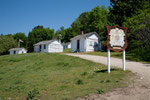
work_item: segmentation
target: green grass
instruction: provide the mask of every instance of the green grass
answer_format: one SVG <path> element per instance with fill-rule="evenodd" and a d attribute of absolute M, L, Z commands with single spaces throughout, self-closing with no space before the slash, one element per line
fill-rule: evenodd
<path fill-rule="evenodd" d="M 144 61 L 138 57 L 134 54 L 128 53 L 126 51 L 126 59 L 128 60 L 140 62 L 146 63 L 150 63 L 150 62 L 146 61 Z M 106 56 L 107 58 L 107 52 L 86 52 L 84 53 L 78 53 L 81 54 L 86 54 L 93 55 L 102 56 Z M 121 60 L 123 56 L 122 55 L 122 51 L 120 52 L 115 52 L 111 51 L 110 55 L 111 53 L 111 57 L 121 58 Z"/>
<path fill-rule="evenodd" d="M 64 49 L 63 52 L 66 53 L 70 53 L 71 51 L 70 47 L 69 49 Z"/>
<path fill-rule="evenodd" d="M 26 100 L 28 96 L 28 98 L 35 97 L 40 99 L 41 100 L 69 100 L 74 99 L 80 97 L 82 97 L 91 93 L 97 93 L 99 94 L 108 92 L 115 88 L 126 87 L 127 85 L 127 79 L 133 75 L 131 72 L 127 71 L 123 71 L 119 69 L 112 69 L 111 73 L 109 75 L 107 72 L 107 67 L 101 64 L 99 64 L 89 61 L 74 57 L 72 57 L 64 55 L 57 54 L 41 53 L 31 53 L 33 54 L 13 55 L 0 56 L 0 97 L 4 100 Z"/>

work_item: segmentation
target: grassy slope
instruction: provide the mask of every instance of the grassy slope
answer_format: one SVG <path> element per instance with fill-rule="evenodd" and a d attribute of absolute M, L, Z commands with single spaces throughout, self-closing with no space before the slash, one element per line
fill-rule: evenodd
<path fill-rule="evenodd" d="M 96 93 L 98 89 L 99 90 L 104 90 L 102 91 L 107 92 L 117 87 L 122 87 L 126 86 L 125 79 L 132 75 L 128 70 L 124 72 L 118 69 L 114 69 L 111 73 L 112 74 L 107 74 L 106 66 L 78 58 L 58 54 L 38 53 L 34 53 L 32 54 L 14 55 L 0 56 L 0 97 L 3 98 L 11 98 L 11 100 L 25 100 L 29 91 L 33 89 L 37 89 L 40 93 L 41 94 L 40 99 L 43 100 L 66 100 L 84 96 L 90 93 Z"/>
<path fill-rule="evenodd" d="M 63 53 L 71 53 L 71 49 L 69 48 L 70 49 L 65 49 L 64 48 Z"/>

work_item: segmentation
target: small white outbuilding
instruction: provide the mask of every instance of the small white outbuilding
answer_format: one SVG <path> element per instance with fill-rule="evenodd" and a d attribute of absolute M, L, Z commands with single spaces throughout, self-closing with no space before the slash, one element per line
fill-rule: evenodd
<path fill-rule="evenodd" d="M 34 45 L 34 52 L 46 52 L 50 53 L 59 52 L 63 52 L 63 45 L 57 40 L 49 40 L 47 41 L 42 41 L 35 44 Z"/>
<path fill-rule="evenodd" d="M 68 49 L 71 48 L 71 42 L 66 42 L 68 43 L 63 43 L 63 47 L 64 49 Z"/>
<path fill-rule="evenodd" d="M 81 35 L 75 36 L 75 37 L 71 39 L 71 52 L 83 52 L 96 51 L 100 51 L 102 48 L 101 42 L 100 39 L 101 39 L 99 35 L 95 32 L 92 32 L 88 33 L 85 34 L 83 32 Z"/>
<path fill-rule="evenodd" d="M 22 54 L 27 53 L 27 50 L 24 48 L 13 48 L 9 50 L 10 54 Z"/>

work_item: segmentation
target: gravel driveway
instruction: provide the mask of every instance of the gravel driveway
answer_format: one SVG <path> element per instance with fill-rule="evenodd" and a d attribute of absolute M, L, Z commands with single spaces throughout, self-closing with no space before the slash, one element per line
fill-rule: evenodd
<path fill-rule="evenodd" d="M 138 76 L 135 83 L 134 83 L 130 86 L 126 88 L 122 89 L 117 89 L 109 93 L 108 93 L 101 95 L 95 95 L 97 94 L 90 95 L 84 98 L 80 98 L 79 100 L 150 100 L 150 64 L 143 63 L 137 62 L 126 60 L 126 69 L 131 71 L 137 74 L 139 77 Z M 107 57 L 91 55 L 75 54 L 68 53 L 67 55 L 72 56 L 80 57 L 80 58 L 89 60 L 97 63 L 101 63 L 107 65 Z M 122 59 L 115 58 L 111 57 L 110 62 L 111 66 L 115 67 L 122 68 Z"/>

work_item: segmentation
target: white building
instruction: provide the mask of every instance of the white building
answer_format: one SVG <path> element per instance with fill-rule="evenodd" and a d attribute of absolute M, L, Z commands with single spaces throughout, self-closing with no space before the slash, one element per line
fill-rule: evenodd
<path fill-rule="evenodd" d="M 13 48 L 9 50 L 10 54 L 22 54 L 27 53 L 27 50 L 24 48 Z"/>
<path fill-rule="evenodd" d="M 63 45 L 59 42 L 56 40 L 49 40 L 47 41 L 42 41 L 35 44 L 34 45 L 34 51 L 37 52 L 50 52 L 48 53 L 57 52 L 63 52 Z"/>
<path fill-rule="evenodd" d="M 66 49 L 71 48 L 71 43 L 69 42 L 65 43 L 63 43 L 63 49 Z"/>
<path fill-rule="evenodd" d="M 71 39 L 71 52 L 83 52 L 96 51 L 100 51 L 102 47 L 100 39 L 100 36 L 95 32 L 89 32 L 91 33 L 83 34 L 79 35 Z"/>

